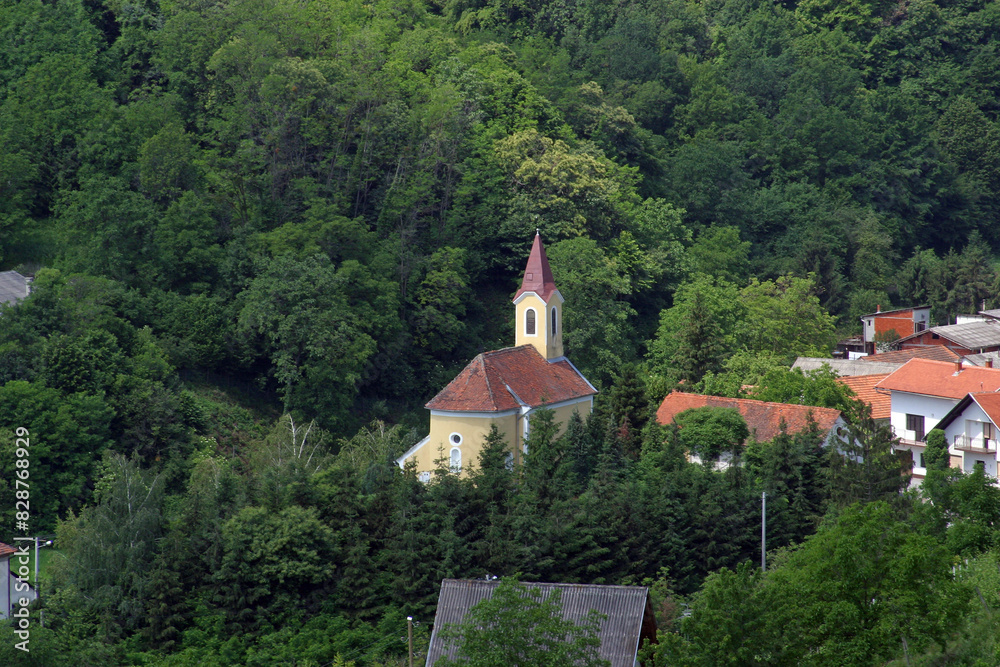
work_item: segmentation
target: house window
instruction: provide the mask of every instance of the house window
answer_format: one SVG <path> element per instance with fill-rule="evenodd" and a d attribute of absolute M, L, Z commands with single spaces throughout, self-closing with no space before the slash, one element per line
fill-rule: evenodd
<path fill-rule="evenodd" d="M 917 467 L 923 468 L 926 467 L 924 461 L 924 453 L 921 452 L 917 454 Z"/>
<path fill-rule="evenodd" d="M 525 334 L 531 336 L 536 335 L 536 313 L 534 309 L 528 308 L 525 313 Z"/>
<path fill-rule="evenodd" d="M 995 425 L 991 422 L 985 422 L 982 426 L 983 439 L 988 442 L 989 441 L 995 440 Z"/>
<path fill-rule="evenodd" d="M 451 448 L 450 457 L 450 470 L 454 473 L 459 473 L 461 470 L 461 458 L 462 460 L 461 450 L 457 447 Z"/>
<path fill-rule="evenodd" d="M 914 440 L 923 441 L 925 433 L 924 428 L 924 415 L 916 415 L 906 414 L 906 431 L 914 431 Z"/>
<path fill-rule="evenodd" d="M 553 306 L 551 313 L 551 331 L 554 336 L 557 332 L 557 309 Z"/>

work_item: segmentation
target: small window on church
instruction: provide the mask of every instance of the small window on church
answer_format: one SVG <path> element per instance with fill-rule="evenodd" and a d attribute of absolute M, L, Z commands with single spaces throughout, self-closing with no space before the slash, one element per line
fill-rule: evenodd
<path fill-rule="evenodd" d="M 535 310 L 530 308 L 526 310 L 525 317 L 525 335 L 536 335 L 536 315 Z"/>
<path fill-rule="evenodd" d="M 452 473 L 459 473 L 461 470 L 461 451 L 458 447 L 451 448 L 450 457 L 450 469 Z"/>
<path fill-rule="evenodd" d="M 553 308 L 551 312 L 551 331 L 554 336 L 557 332 L 557 309 Z"/>
<path fill-rule="evenodd" d="M 459 446 L 462 442 L 462 437 L 458 432 L 450 434 L 450 440 L 453 446 Z"/>

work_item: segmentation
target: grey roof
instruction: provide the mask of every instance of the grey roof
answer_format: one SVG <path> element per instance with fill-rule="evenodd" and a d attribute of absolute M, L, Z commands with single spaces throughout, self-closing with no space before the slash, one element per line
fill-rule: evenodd
<path fill-rule="evenodd" d="M 28 286 L 29 282 L 27 278 L 15 271 L 5 271 L 0 273 L 0 304 L 7 303 L 12 305 L 27 296 L 29 290 Z"/>
<path fill-rule="evenodd" d="M 973 365 L 982 367 L 986 366 L 987 359 L 992 359 L 994 369 L 995 368 L 1000 368 L 1000 352 L 993 351 L 995 352 L 989 352 L 964 356 L 963 359 Z"/>
<path fill-rule="evenodd" d="M 996 319 L 1000 319 L 1000 309 L 990 309 L 984 310 L 979 311 L 979 314 L 989 318 Z"/>
<path fill-rule="evenodd" d="M 932 327 L 924 331 L 916 333 L 901 339 L 897 343 L 919 336 L 929 331 L 956 344 L 971 350 L 992 347 L 1000 347 L 1000 323 L 991 320 L 989 321 L 977 321 L 944 326 Z"/>
<path fill-rule="evenodd" d="M 609 661 L 613 667 L 633 667 L 641 637 L 655 638 L 655 625 L 646 587 L 540 583 L 522 582 L 524 586 L 541 591 L 546 598 L 554 590 L 560 590 L 564 618 L 579 623 L 592 609 L 607 616 L 600 626 L 600 657 Z M 482 600 L 491 598 L 500 581 L 444 579 L 442 583 L 426 664 L 430 667 L 443 656 L 455 657 L 455 649 L 447 650 L 439 632 L 447 624 L 461 623 L 469 609 Z"/>
<path fill-rule="evenodd" d="M 818 358 L 808 357 L 798 357 L 791 368 L 800 368 L 803 372 L 820 369 L 825 363 L 841 377 L 890 373 L 901 367 L 902 363 L 891 363 L 871 361 Z"/>

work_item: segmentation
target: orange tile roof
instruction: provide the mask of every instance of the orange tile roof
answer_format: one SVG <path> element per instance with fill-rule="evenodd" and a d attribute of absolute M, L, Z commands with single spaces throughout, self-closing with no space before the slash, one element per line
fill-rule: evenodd
<path fill-rule="evenodd" d="M 666 397 L 657 411 L 657 418 L 660 424 L 666 425 L 672 423 L 675 416 L 682 411 L 693 408 L 712 407 L 727 407 L 739 410 L 754 437 L 762 442 L 771 440 L 780 433 L 780 424 L 784 419 L 787 433 L 794 434 L 806 428 L 810 413 L 822 432 L 829 432 L 842 413 L 836 409 L 800 405 L 701 395 L 674 391 Z"/>
<path fill-rule="evenodd" d="M 426 405 L 427 409 L 474 412 L 496 412 L 517 409 L 523 403 L 535 407 L 593 395 L 598 392 L 566 358 L 549 362 L 531 344 L 479 354 L 464 370 Z"/>
<path fill-rule="evenodd" d="M 873 419 L 889 419 L 891 415 L 891 398 L 887 392 L 877 392 L 874 386 L 890 375 L 887 373 L 870 375 L 841 377 L 836 379 L 850 388 L 854 393 L 857 399 L 871 406 Z"/>
<path fill-rule="evenodd" d="M 15 548 L 3 543 L 0 543 L 0 558 L 8 556 L 18 552 Z"/>
<path fill-rule="evenodd" d="M 1000 394 L 993 392 L 975 392 L 970 395 L 980 406 L 995 425 L 1000 425 Z"/>
<path fill-rule="evenodd" d="M 535 292 L 544 302 L 548 303 L 550 297 L 556 290 L 550 266 L 541 241 L 540 234 L 536 233 L 527 263 L 521 286 L 514 298 L 515 302 L 524 292 Z"/>
<path fill-rule="evenodd" d="M 904 363 L 909 360 L 915 358 L 929 359 L 939 361 L 955 361 L 961 357 L 949 348 L 944 345 L 929 346 L 889 352 L 861 357 L 862 360 L 877 362 Z"/>
<path fill-rule="evenodd" d="M 960 399 L 973 392 L 1000 390 L 1000 369 L 963 365 L 959 371 L 957 362 L 943 362 L 917 358 L 909 361 L 875 386 L 877 390 L 886 390 L 897 391 L 956 399 Z"/>

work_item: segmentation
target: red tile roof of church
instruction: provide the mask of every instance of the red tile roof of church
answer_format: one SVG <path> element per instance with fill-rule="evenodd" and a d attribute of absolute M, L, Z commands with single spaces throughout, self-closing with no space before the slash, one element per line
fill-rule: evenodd
<path fill-rule="evenodd" d="M 530 344 L 480 354 L 466 366 L 464 370 L 425 406 L 432 410 L 475 412 L 501 412 L 521 407 L 519 400 L 532 407 L 536 407 L 594 395 L 596 391 L 566 358 L 549 362 Z"/>
<path fill-rule="evenodd" d="M 995 369 L 965 365 L 959 370 L 959 362 L 944 362 L 921 359 L 912 359 L 875 386 L 879 390 L 891 390 L 949 398 L 960 399 L 972 392 L 1000 390 L 1000 369 Z"/>
<path fill-rule="evenodd" d="M 527 263 L 521 286 L 515 295 L 514 300 L 526 292 L 535 292 L 544 302 L 548 303 L 550 297 L 556 289 L 550 266 L 541 241 L 540 234 L 536 233 Z"/>
<path fill-rule="evenodd" d="M 810 412 L 821 432 L 825 433 L 830 431 L 841 414 L 837 409 L 753 400 L 701 395 L 674 391 L 666 397 L 657 411 L 657 418 L 660 424 L 667 425 L 671 423 L 676 415 L 687 409 L 708 407 L 737 409 L 743 417 L 752 435 L 760 442 L 770 441 L 779 434 L 782 420 L 786 423 L 786 433 L 793 434 L 807 428 Z"/>

